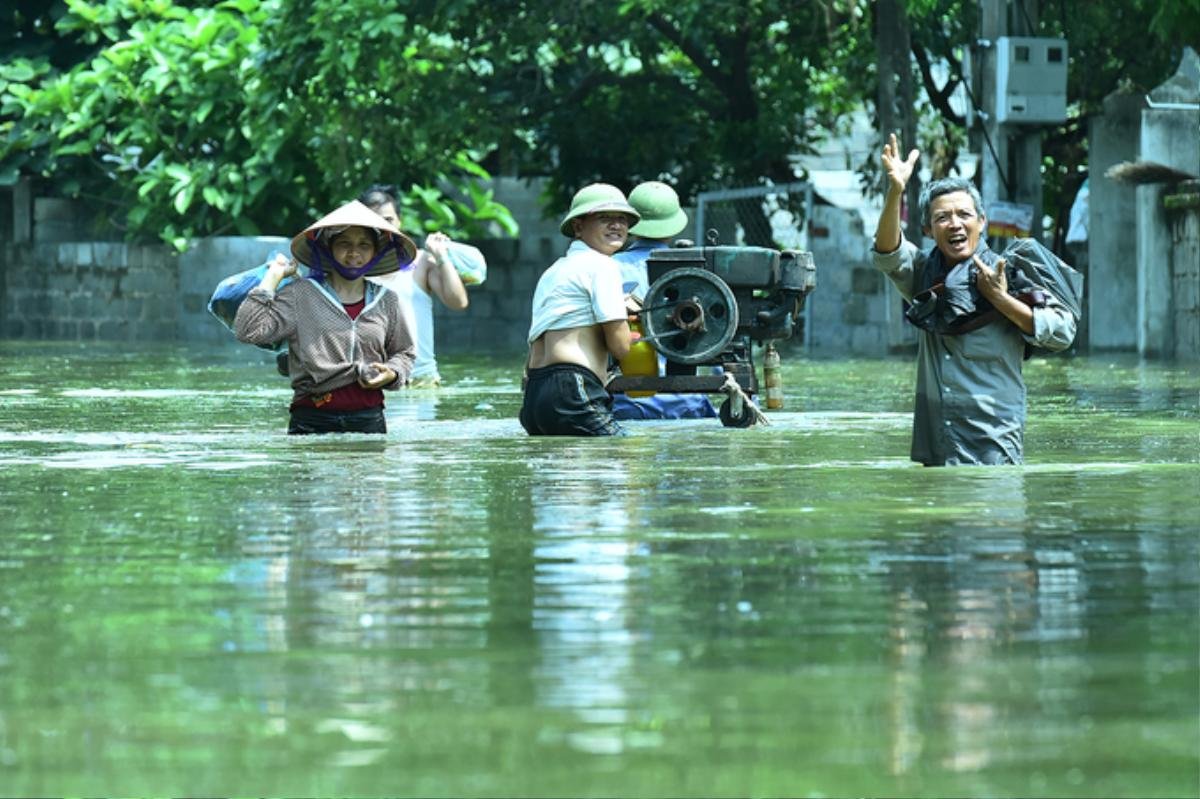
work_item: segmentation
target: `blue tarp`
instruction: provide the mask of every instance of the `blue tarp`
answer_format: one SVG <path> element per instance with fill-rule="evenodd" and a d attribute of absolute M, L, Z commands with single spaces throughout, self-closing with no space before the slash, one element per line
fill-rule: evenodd
<path fill-rule="evenodd" d="M 653 396 L 632 398 L 624 394 L 613 394 L 613 416 L 619 420 L 695 419 L 700 418 L 716 418 L 718 413 L 705 394 L 676 394 L 660 393 Z"/>

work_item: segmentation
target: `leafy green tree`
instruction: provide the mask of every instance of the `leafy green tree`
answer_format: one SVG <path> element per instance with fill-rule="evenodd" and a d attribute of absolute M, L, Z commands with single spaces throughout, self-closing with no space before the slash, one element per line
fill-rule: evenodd
<path fill-rule="evenodd" d="M 293 230 L 380 178 L 411 187 L 402 199 L 406 226 L 419 229 L 437 228 L 459 235 L 477 234 L 493 223 L 509 233 L 516 232 L 512 218 L 477 181 L 488 175 L 476 162 L 469 127 L 451 130 L 454 119 L 441 118 L 442 127 L 403 124 L 418 114 L 402 100 L 413 85 L 433 86 L 437 68 L 417 50 L 394 50 L 396 36 L 385 37 L 393 52 L 367 50 L 392 19 L 375 3 L 281 3 L 276 0 L 226 0 L 192 8 L 167 0 L 109 0 L 103 4 L 67 0 L 68 12 L 56 22 L 56 32 L 95 47 L 95 56 L 58 72 L 45 56 L 14 58 L 0 65 L 0 132 L 6 133 L 0 156 L 5 170 L 52 176 L 66 194 L 95 201 L 100 223 L 136 236 L 157 236 L 182 248 L 190 237 L 232 231 L 247 234 Z M 436 50 L 437 36 L 415 40 Z"/>
<path fill-rule="evenodd" d="M 384 178 L 408 187 L 401 213 L 407 227 L 481 233 L 490 222 L 512 235 L 516 229 L 511 217 L 483 186 L 490 174 L 479 163 L 495 146 L 495 136 L 488 122 L 488 104 L 465 61 L 461 46 L 404 9 L 414 4 L 335 0 L 294 0 L 280 4 L 261 26 L 264 46 L 251 90 L 264 127 L 278 132 L 283 146 L 303 143 L 304 161 L 295 169 L 296 178 L 318 196 L 337 193 L 344 187 L 361 187 Z"/>
<path fill-rule="evenodd" d="M 1063 124 L 1045 128 L 1043 135 L 1044 212 L 1063 222 L 1077 190 L 1087 174 L 1087 118 L 1101 111 L 1104 98 L 1119 88 L 1144 93 L 1166 79 L 1176 67 L 1184 45 L 1200 46 L 1200 0 L 1105 0 L 1101 2 L 1079 2 L 1075 0 L 1039 0 L 1035 19 L 1023 3 L 1014 3 L 1011 11 L 1033 25 L 1037 35 L 1067 38 L 1069 52 L 1068 93 L 1069 117 Z M 923 151 L 934 156 L 929 159 L 935 176 L 945 175 L 952 169 L 954 153 L 966 142 L 966 119 L 954 111 L 948 99 L 961 85 L 964 74 L 964 54 L 973 47 L 979 28 L 979 0 L 907 0 L 906 6 L 912 41 L 913 63 L 929 109 L 937 115 L 926 114 L 916 141 Z M 948 66 L 946 78 L 935 76 L 934 63 Z M 863 171 L 870 174 L 875 164 L 866 164 Z"/>
<path fill-rule="evenodd" d="M 788 182 L 798 177 L 791 159 L 835 131 L 846 113 L 857 104 L 854 73 L 869 61 L 870 33 L 862 2 L 835 0 L 821 3 L 727 0 L 622 0 L 618 2 L 534 0 L 520 3 L 431 3 L 438 25 L 465 46 L 490 97 L 504 97 L 506 139 L 501 141 L 500 160 L 522 172 L 545 173 L 550 158 L 551 202 L 561 208 L 580 185 L 598 178 L 626 186 L 641 179 L 670 177 L 687 197 L 705 188 L 736 183 Z"/>
<path fill-rule="evenodd" d="M 176 242 L 201 234 L 292 230 L 373 181 L 401 184 L 406 226 L 470 234 L 514 227 L 510 216 L 483 187 L 486 170 L 550 178 L 545 205 L 557 214 L 580 185 L 599 179 L 627 187 L 643 179 L 668 178 L 686 199 L 712 187 L 792 181 L 801 175 L 794 158 L 841 131 L 850 113 L 878 94 L 876 0 L 574 0 L 221 0 L 191 3 L 168 0 L 67 0 L 44 7 L 29 0 L 0 0 L 15 46 L 0 62 L 0 181 L 20 173 L 50 176 L 68 193 L 95 201 L 106 223 L 135 235 L 157 235 Z M 1047 210 L 1069 196 L 1085 162 L 1083 121 L 1119 83 L 1148 89 L 1171 73 L 1182 44 L 1198 38 L 1200 0 L 1041 0 L 1037 31 L 1070 39 L 1072 120 L 1046 133 Z M 894 113 L 914 117 L 913 135 L 938 171 L 947 170 L 968 131 L 948 101 L 962 75 L 962 56 L 978 34 L 978 0 L 890 0 L 906 17 L 913 60 L 899 59 L 923 95 Z"/>

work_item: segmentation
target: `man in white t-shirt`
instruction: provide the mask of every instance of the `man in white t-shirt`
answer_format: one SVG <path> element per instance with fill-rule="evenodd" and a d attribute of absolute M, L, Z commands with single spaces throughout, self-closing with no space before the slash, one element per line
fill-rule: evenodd
<path fill-rule="evenodd" d="M 520 420 L 529 435 L 606 436 L 622 432 L 611 414 L 612 400 L 605 387 L 609 356 L 619 360 L 628 353 L 631 341 L 628 317 L 633 310 L 623 290 L 619 267 L 611 257 L 625 244 L 629 228 L 641 218 L 617 187 L 597 183 L 578 190 L 559 230 L 572 241 L 566 254 L 544 272 L 535 289 L 528 340 L 530 348 Z"/>

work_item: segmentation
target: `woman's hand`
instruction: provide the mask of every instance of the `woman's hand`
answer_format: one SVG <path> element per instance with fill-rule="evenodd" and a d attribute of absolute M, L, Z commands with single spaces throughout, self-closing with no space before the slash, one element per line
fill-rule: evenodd
<path fill-rule="evenodd" d="M 273 259 L 268 263 L 266 272 L 258 287 L 273 293 L 284 279 L 297 274 L 297 265 L 294 259 L 286 257 L 280 253 L 276 253 Z"/>
<path fill-rule="evenodd" d="M 276 253 L 275 257 L 268 265 L 268 274 L 277 276 L 279 280 L 295 275 L 297 272 L 297 264 L 295 259 L 287 257 L 280 253 Z"/>
<path fill-rule="evenodd" d="M 373 375 L 369 379 L 359 378 L 358 382 L 361 387 L 367 389 L 379 389 L 393 382 L 397 377 L 396 372 L 384 364 L 379 362 L 374 362 L 370 364 L 370 373 Z"/>
<path fill-rule="evenodd" d="M 889 188 L 902 193 L 913 172 L 919 153 L 917 149 L 911 150 L 907 158 L 902 160 L 900 156 L 900 149 L 897 137 L 894 133 L 889 135 L 889 141 L 884 145 L 881 157 L 881 163 L 889 182 Z"/>

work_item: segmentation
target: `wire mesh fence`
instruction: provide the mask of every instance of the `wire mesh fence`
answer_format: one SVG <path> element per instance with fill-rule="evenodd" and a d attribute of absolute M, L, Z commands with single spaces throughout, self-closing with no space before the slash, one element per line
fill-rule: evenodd
<path fill-rule="evenodd" d="M 807 249 L 807 220 L 811 218 L 813 191 L 810 183 L 797 182 L 782 185 L 735 188 L 700 193 L 697 198 L 695 237 L 697 244 L 743 245 L 802 250 Z"/>

